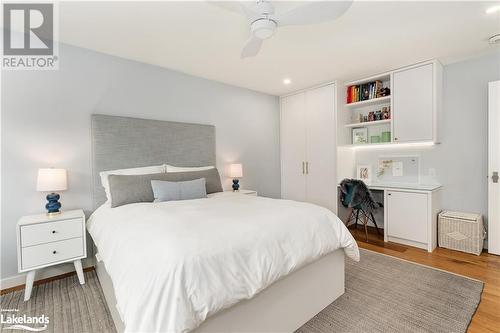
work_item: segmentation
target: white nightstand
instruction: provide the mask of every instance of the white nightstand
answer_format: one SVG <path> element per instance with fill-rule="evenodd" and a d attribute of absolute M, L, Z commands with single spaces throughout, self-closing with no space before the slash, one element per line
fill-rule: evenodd
<path fill-rule="evenodd" d="M 242 190 L 234 191 L 232 192 L 236 194 L 240 194 L 256 196 L 258 195 L 257 191 L 251 190 L 247 190 L 242 189 Z"/>
<path fill-rule="evenodd" d="M 27 272 L 24 301 L 26 301 L 30 298 L 36 270 L 46 267 L 72 261 L 74 264 L 80 284 L 85 283 L 81 261 L 81 259 L 86 257 L 86 245 L 85 216 L 83 210 L 72 210 L 70 211 L 64 211 L 57 215 L 50 217 L 45 214 L 26 216 L 22 217 L 17 223 L 18 267 L 19 273 L 23 272 Z"/>

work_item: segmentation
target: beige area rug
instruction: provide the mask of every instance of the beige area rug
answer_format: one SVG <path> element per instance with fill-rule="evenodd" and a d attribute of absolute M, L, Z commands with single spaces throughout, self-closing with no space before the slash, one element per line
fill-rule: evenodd
<path fill-rule="evenodd" d="M 479 304 L 484 284 L 482 282 L 409 262 L 385 255 L 361 249 L 361 259 L 358 264 L 346 258 L 346 293 L 295 332 L 297 333 L 316 332 L 321 333 L 331 332 L 342 333 L 412 332 L 453 333 L 465 332 Z"/>

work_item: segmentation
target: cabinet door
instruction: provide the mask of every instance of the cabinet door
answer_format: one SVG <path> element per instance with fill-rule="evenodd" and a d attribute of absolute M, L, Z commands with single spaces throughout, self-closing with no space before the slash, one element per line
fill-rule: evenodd
<path fill-rule="evenodd" d="M 388 191 L 386 200 L 387 210 L 387 232 L 388 236 L 395 237 L 422 243 L 427 243 L 428 205 L 428 199 L 427 194 L 421 193 L 402 192 L 394 191 Z"/>
<path fill-rule="evenodd" d="M 306 185 L 307 201 L 327 208 L 336 212 L 336 165 L 335 161 L 336 151 L 335 99 L 334 84 L 314 89 L 306 92 L 306 135 L 307 175 Z"/>
<path fill-rule="evenodd" d="M 434 140 L 434 104 L 433 93 L 434 89 L 433 84 L 433 63 L 395 72 L 393 78 L 393 104 L 394 142 L 404 142 L 425 141 Z"/>
<path fill-rule="evenodd" d="M 281 130 L 280 134 L 281 156 L 281 192 L 282 198 L 301 201 L 306 201 L 306 176 L 303 172 L 303 168 L 305 168 L 306 154 L 305 113 L 305 93 L 301 93 L 294 95 L 285 97 L 281 99 Z"/>

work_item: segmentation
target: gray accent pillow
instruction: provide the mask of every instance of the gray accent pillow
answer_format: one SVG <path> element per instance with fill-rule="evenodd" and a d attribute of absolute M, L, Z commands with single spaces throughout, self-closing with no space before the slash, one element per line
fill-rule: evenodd
<path fill-rule="evenodd" d="M 219 173 L 216 168 L 210 168 L 212 169 L 198 171 L 186 172 L 176 172 L 166 173 L 168 181 L 184 181 L 193 180 L 197 179 L 204 178 L 206 182 L 206 193 L 209 194 L 223 191 Z"/>
<path fill-rule="evenodd" d="M 213 169 L 189 172 L 162 173 L 142 175 L 109 175 L 108 179 L 111 197 L 111 207 L 116 207 L 127 204 L 142 202 L 154 202 L 154 194 L 152 189 L 151 180 L 157 180 L 174 182 L 194 180 L 204 178 L 206 183 L 206 193 L 222 192 L 222 187 L 219 174 L 217 168 Z"/>
<path fill-rule="evenodd" d="M 156 174 L 136 175 L 108 175 L 109 188 L 111 197 L 111 206 L 112 208 L 128 204 L 142 202 L 153 202 L 154 198 L 153 191 L 151 185 L 151 180 L 166 180 L 166 173 L 160 173 Z"/>
<path fill-rule="evenodd" d="M 154 195 L 154 201 L 159 202 L 175 200 L 187 200 L 192 199 L 207 198 L 206 187 L 206 182 L 204 178 L 194 180 L 175 182 L 168 181 L 152 180 L 151 182 L 152 188 Z"/>

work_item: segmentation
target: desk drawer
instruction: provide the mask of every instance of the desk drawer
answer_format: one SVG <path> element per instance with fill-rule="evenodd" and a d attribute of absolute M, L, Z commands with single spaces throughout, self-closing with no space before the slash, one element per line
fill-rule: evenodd
<path fill-rule="evenodd" d="M 27 225 L 21 227 L 21 246 L 24 247 L 47 243 L 71 238 L 82 237 L 83 228 L 82 223 L 82 219 L 71 219 L 69 220 L 65 220 L 43 223 Z"/>
<path fill-rule="evenodd" d="M 22 248 L 22 269 L 24 270 L 35 267 L 79 257 L 83 256 L 84 250 L 83 238 L 82 237 L 55 242 Z"/>

